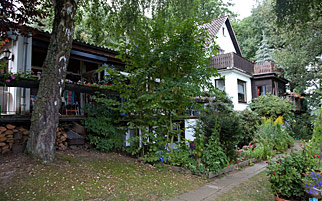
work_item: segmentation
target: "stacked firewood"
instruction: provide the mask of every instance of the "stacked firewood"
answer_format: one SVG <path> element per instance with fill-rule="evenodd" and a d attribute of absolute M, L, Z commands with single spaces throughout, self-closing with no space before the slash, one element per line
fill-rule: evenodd
<path fill-rule="evenodd" d="M 4 126 L 0 126 L 0 153 L 6 153 L 11 151 L 15 153 L 19 153 L 22 152 L 28 140 L 29 135 L 29 131 L 26 129 L 22 127 L 17 127 L 13 125 L 9 124 L 8 124 Z M 63 128 L 57 128 L 56 137 L 56 141 L 55 145 L 57 150 L 66 150 L 68 147 L 67 138 L 67 134 L 64 130 Z"/>
<path fill-rule="evenodd" d="M 14 145 L 26 143 L 28 139 L 29 131 L 26 129 L 22 127 L 17 127 L 13 125 L 9 124 L 5 125 L 7 126 L 0 126 L 0 153 L 6 153 L 10 151 Z"/>
<path fill-rule="evenodd" d="M 63 128 L 57 128 L 56 133 L 57 133 L 56 136 L 56 144 L 55 142 L 56 149 L 61 150 L 66 150 L 68 146 L 67 139 L 67 134 L 64 130 Z"/>

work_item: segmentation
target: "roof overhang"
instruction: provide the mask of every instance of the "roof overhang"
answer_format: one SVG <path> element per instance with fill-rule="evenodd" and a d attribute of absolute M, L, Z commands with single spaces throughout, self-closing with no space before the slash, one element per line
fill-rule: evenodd
<path fill-rule="evenodd" d="M 271 73 L 264 73 L 258 74 L 254 74 L 252 79 L 256 80 L 265 79 L 276 79 L 286 84 L 286 83 L 290 82 L 286 79 L 281 77 L 277 77 L 279 76 L 274 72 L 269 72 Z"/>
<path fill-rule="evenodd" d="M 224 72 L 231 73 L 231 72 L 244 76 L 248 78 L 252 78 L 252 75 L 248 73 L 247 72 L 235 67 L 226 67 L 228 68 L 223 68 L 218 70 L 219 73 Z"/>

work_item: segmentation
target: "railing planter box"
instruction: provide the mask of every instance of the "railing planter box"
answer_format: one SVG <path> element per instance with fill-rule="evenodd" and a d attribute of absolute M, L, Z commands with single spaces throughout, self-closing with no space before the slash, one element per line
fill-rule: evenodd
<path fill-rule="evenodd" d="M 13 87 L 31 88 L 38 88 L 39 84 L 39 81 L 37 80 L 22 79 L 16 80 L 11 80 L 10 82 L 6 82 L 2 76 L 1 79 L 0 83 L 2 86 Z"/>
<path fill-rule="evenodd" d="M 17 80 L 10 80 L 10 82 L 7 82 L 3 75 L 0 75 L 0 86 L 14 87 L 29 88 L 38 88 L 39 86 L 39 80 L 35 80 L 20 78 Z M 70 83 L 66 83 L 65 86 L 65 90 L 68 90 L 73 91 L 77 93 L 81 93 L 92 94 L 96 92 L 97 91 L 99 91 L 106 94 L 112 94 L 117 95 L 117 93 L 110 90 L 104 89 L 97 87 L 83 85 L 79 85 Z"/>

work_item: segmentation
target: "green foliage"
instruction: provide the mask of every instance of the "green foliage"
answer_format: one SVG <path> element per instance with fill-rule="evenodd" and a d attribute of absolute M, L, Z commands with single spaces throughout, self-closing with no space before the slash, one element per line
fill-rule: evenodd
<path fill-rule="evenodd" d="M 267 169 L 267 175 L 269 176 L 269 180 L 271 184 L 272 191 L 276 193 L 280 197 L 287 199 L 298 198 L 304 195 L 305 191 L 302 181 L 304 178 L 303 173 L 307 172 L 315 167 L 314 160 L 312 156 L 312 153 L 310 149 L 307 148 L 299 153 L 292 153 L 279 159 L 275 160 L 270 160 Z"/>
<path fill-rule="evenodd" d="M 320 13 L 322 8 L 321 2 L 318 0 L 290 0 L 286 1 L 280 0 L 276 0 L 276 2 L 274 5 L 274 10 L 278 18 L 277 22 L 280 25 L 290 24 L 294 26 L 294 25 L 299 24 L 305 24 L 312 21 L 316 21 L 320 19 L 321 17 Z"/>
<path fill-rule="evenodd" d="M 215 135 L 214 138 L 218 138 L 220 144 L 223 150 L 227 157 L 231 159 L 235 159 L 235 149 L 242 137 L 240 136 L 243 134 L 237 112 L 233 111 L 233 106 L 232 108 L 231 100 L 224 94 L 219 95 L 213 101 L 211 100 L 204 110 L 201 111 L 199 116 L 201 129 L 204 133 L 203 135 L 207 138 L 211 139 L 211 136 Z"/>
<path fill-rule="evenodd" d="M 256 60 L 256 53 L 258 50 L 260 45 L 264 45 L 262 44 L 265 43 L 265 49 L 270 51 L 266 52 L 263 47 L 260 55 L 266 55 L 271 56 L 271 49 L 274 47 L 273 44 L 276 31 L 275 24 L 276 18 L 274 14 L 272 4 L 272 0 L 266 0 L 258 3 L 252 10 L 252 15 L 240 21 L 234 22 L 233 23 L 234 30 L 238 39 L 238 41 L 243 52 L 243 57 L 249 60 Z M 266 36 L 267 40 L 263 38 Z"/>
<path fill-rule="evenodd" d="M 261 153 L 263 159 L 265 159 L 274 155 L 275 154 L 274 150 L 278 151 L 279 152 L 285 152 L 288 147 L 288 146 L 292 145 L 294 140 L 284 130 L 281 126 L 281 122 L 278 122 L 279 118 L 274 122 L 270 119 L 265 119 L 262 125 L 260 126 L 258 134 L 256 137 L 256 142 L 258 142 L 258 146 L 254 149 L 262 149 L 263 153 Z"/>
<path fill-rule="evenodd" d="M 262 62 L 270 61 L 274 61 L 272 57 L 272 55 L 273 49 L 269 46 L 267 38 L 265 34 L 263 34 L 261 44 L 259 46 L 257 52 L 256 50 L 255 60 L 257 63 Z"/>
<path fill-rule="evenodd" d="M 244 145 L 247 145 L 252 142 L 258 130 L 258 128 L 261 122 L 261 120 L 260 116 L 255 112 L 247 109 L 239 112 L 237 118 L 239 119 L 242 133 L 240 138 L 238 146 L 241 147 Z"/>
<path fill-rule="evenodd" d="M 295 110 L 293 103 L 288 99 L 279 98 L 279 97 L 269 94 L 267 95 L 263 95 L 253 99 L 251 105 L 250 103 L 249 108 L 257 113 L 262 117 L 267 117 L 267 118 L 271 117 L 275 119 L 279 116 L 283 116 L 284 119 L 287 120 L 291 119 L 293 115 L 293 111 Z"/>
<path fill-rule="evenodd" d="M 225 153 L 230 159 L 234 159 L 236 154 L 236 145 L 238 145 L 241 139 L 243 134 L 241 125 L 236 112 L 230 112 L 232 113 L 225 114 L 221 114 L 217 117 L 219 121 L 219 140 L 222 147 Z"/>
<path fill-rule="evenodd" d="M 322 113 L 322 109 L 319 109 L 318 113 L 315 120 L 314 121 L 314 126 L 312 138 L 312 146 L 314 150 L 319 150 L 322 142 Z"/>
<path fill-rule="evenodd" d="M 206 45 L 208 36 L 206 30 L 197 28 L 200 23 L 197 15 L 198 5 L 195 1 L 184 3 L 176 1 L 166 1 L 156 5 L 155 10 L 152 10 L 152 19 L 148 19 L 144 17 L 144 11 L 140 10 L 140 6 L 136 7 L 128 7 L 120 4 L 120 10 L 125 9 L 128 11 L 132 9 L 139 9 L 135 19 L 129 19 L 123 13 L 119 13 L 120 19 L 130 21 L 135 20 L 134 24 L 121 24 L 124 29 L 120 30 L 119 41 L 121 45 L 119 58 L 126 64 L 124 71 L 130 73 L 126 76 L 108 70 L 113 80 L 113 89 L 121 94 L 126 100 L 120 109 L 122 113 L 130 114 L 125 117 L 129 126 L 139 128 L 142 130 L 149 129 L 141 133 L 142 142 L 145 146 L 136 148 L 140 149 L 140 154 L 144 155 L 153 145 L 150 139 L 153 135 L 157 135 L 156 139 L 160 140 L 160 144 L 166 144 L 170 143 L 170 151 L 172 151 L 172 144 L 179 131 L 174 129 L 176 126 L 173 122 L 184 116 L 186 110 L 193 107 L 197 103 L 191 97 L 203 96 L 206 89 L 212 91 L 214 90 L 210 81 L 210 77 L 217 75 L 216 69 L 209 67 L 208 52 Z M 153 127 L 158 127 L 159 131 L 154 133 L 150 131 Z M 211 55 L 216 54 L 213 51 Z"/>
<path fill-rule="evenodd" d="M 293 119 L 290 120 L 285 122 L 284 126 L 286 127 L 286 130 L 289 134 L 291 136 L 294 138 L 303 139 L 310 139 L 312 136 L 313 131 L 312 116 L 306 113 L 302 113 L 304 114 L 295 115 Z"/>
<path fill-rule="evenodd" d="M 234 5 L 230 2 L 224 2 L 221 0 L 201 0 L 199 1 L 200 7 L 198 14 L 199 18 L 206 21 L 209 20 L 209 21 L 215 19 L 219 17 L 228 16 L 228 14 L 231 19 L 237 15 L 230 10 L 229 11 L 228 7 Z"/>
<path fill-rule="evenodd" d="M 220 170 L 224 168 L 229 162 L 229 160 L 219 142 L 218 137 L 218 131 L 214 128 L 213 134 L 208 141 L 208 142 L 205 146 L 204 153 L 203 151 L 202 161 L 206 168 L 207 172 L 211 172 L 216 173 Z"/>
<path fill-rule="evenodd" d="M 99 103 L 100 98 L 93 97 L 99 102 L 94 105 L 87 105 L 85 109 L 88 116 L 84 121 L 85 127 L 90 134 L 88 136 L 89 142 L 94 145 L 97 150 L 103 152 L 107 152 L 111 151 L 115 149 L 121 149 L 123 144 L 123 138 L 122 131 L 117 128 L 118 120 L 116 115 L 112 115 L 111 105 Z M 115 101 L 111 101 L 111 103 Z"/>

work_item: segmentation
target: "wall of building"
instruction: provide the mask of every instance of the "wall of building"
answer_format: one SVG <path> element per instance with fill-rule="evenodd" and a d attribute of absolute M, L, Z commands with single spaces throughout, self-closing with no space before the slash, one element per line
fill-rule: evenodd
<path fill-rule="evenodd" d="M 14 73 L 30 71 L 31 69 L 32 44 L 32 37 L 24 37 L 19 35 L 16 39 L 12 41 L 12 45 L 10 47 L 11 54 L 14 60 L 9 60 L 8 64 L 8 68 L 9 72 Z M 30 89 L 21 88 L 13 87 L 8 87 L 8 92 L 12 95 L 12 100 L 8 106 L 7 110 L 11 113 L 28 113 L 30 109 Z"/>
<path fill-rule="evenodd" d="M 258 80 L 254 79 L 252 81 L 252 96 L 253 98 L 257 98 L 257 87 L 262 86 L 266 86 L 266 94 L 271 93 L 272 93 L 272 79 L 262 79 Z"/>
<path fill-rule="evenodd" d="M 223 24 L 216 36 L 219 37 L 215 40 L 217 45 L 219 45 L 220 49 L 223 49 L 224 51 L 224 53 L 228 53 L 232 52 L 236 53 L 236 51 L 233 44 L 232 40 L 230 36 L 227 28 L 225 24 Z"/>
<path fill-rule="evenodd" d="M 195 138 L 194 136 L 195 132 L 194 128 L 196 127 L 197 123 L 198 120 L 196 119 L 186 119 L 184 120 L 185 126 L 184 124 L 185 130 L 185 139 L 193 141 Z"/>
<path fill-rule="evenodd" d="M 218 71 L 221 75 L 225 77 L 225 91 L 232 101 L 234 106 L 234 110 L 236 110 L 240 111 L 246 109 L 247 105 L 251 102 L 252 96 L 251 80 L 251 76 L 247 74 L 234 69 L 226 69 L 224 70 L 220 70 Z M 238 100 L 238 80 L 242 80 L 242 81 L 246 82 L 246 102 L 248 103 L 239 103 Z M 215 79 L 220 79 L 219 78 L 212 78 L 213 85 L 215 86 Z"/>

